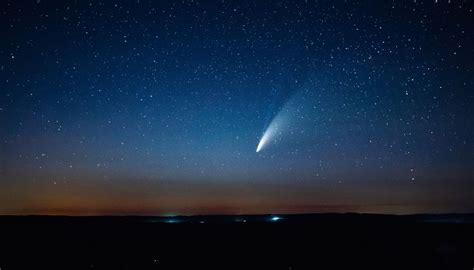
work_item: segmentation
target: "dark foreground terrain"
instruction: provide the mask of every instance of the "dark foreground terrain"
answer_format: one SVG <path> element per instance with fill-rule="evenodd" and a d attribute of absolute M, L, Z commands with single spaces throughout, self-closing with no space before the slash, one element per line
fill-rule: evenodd
<path fill-rule="evenodd" d="M 212 216 L 190 217 L 46 217 L 33 216 L 17 217 L 8 216 L 0 217 L 0 269 L 166 269 L 207 269 L 211 268 L 228 269 L 439 269 L 474 269 L 474 215 L 431 215 L 397 216 L 345 214 L 320 214 L 318 215 L 274 216 Z"/>

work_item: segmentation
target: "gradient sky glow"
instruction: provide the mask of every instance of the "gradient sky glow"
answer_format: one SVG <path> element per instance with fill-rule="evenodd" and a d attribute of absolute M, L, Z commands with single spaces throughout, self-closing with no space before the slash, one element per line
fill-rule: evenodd
<path fill-rule="evenodd" d="M 474 3 L 459 1 L 287 1 L 141 1 L 3 1 L 0 5 L 0 214 L 138 214 L 142 215 L 340 212 L 413 213 L 424 212 L 474 212 L 474 56 Z M 280 133 L 260 151 L 255 153 L 259 140 L 275 118 L 281 124 Z"/>

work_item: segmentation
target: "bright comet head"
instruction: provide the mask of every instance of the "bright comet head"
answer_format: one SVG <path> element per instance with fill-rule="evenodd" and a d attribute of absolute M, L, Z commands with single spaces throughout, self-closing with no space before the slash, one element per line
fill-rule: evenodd
<path fill-rule="evenodd" d="M 264 135 L 259 142 L 259 143 L 256 150 L 257 153 L 261 150 L 266 141 L 266 137 L 265 134 Z"/>

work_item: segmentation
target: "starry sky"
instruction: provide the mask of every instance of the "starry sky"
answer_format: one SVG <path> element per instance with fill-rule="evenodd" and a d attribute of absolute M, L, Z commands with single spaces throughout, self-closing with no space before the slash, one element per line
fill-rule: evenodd
<path fill-rule="evenodd" d="M 195 0 L 173 1 L 136 0 L 132 1 L 5 1 L 0 3 L 0 214 L 131 215 L 253 214 L 260 213 L 358 212 L 407 214 L 418 213 L 474 212 L 474 34 L 474 4 L 469 1 L 202 1 Z M 273 121 L 282 122 L 278 133 L 261 151 L 256 152 L 257 144 Z"/>

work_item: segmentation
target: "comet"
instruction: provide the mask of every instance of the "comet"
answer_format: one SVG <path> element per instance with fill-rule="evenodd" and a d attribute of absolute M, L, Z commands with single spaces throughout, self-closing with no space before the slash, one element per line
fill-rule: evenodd
<path fill-rule="evenodd" d="M 298 92 L 289 99 L 275 116 L 270 123 L 262 135 L 259 141 L 256 149 L 256 153 L 260 152 L 268 146 L 269 144 L 274 143 L 281 141 L 285 134 L 294 137 L 299 135 L 294 132 L 296 128 L 300 126 L 304 126 L 305 119 L 304 115 L 308 107 L 309 106 L 305 106 L 308 102 L 307 98 L 299 92 Z"/>
<path fill-rule="evenodd" d="M 264 133 L 257 146 L 256 152 L 258 153 L 262 148 L 264 146 L 268 139 L 268 137 L 266 133 Z"/>
<path fill-rule="evenodd" d="M 291 117 L 291 111 L 292 111 L 290 107 L 292 103 L 288 102 L 278 113 L 272 120 L 260 139 L 256 151 L 257 153 L 261 151 L 272 142 L 274 143 L 280 140 L 283 134 L 283 128 L 288 126 L 288 121 Z"/>
<path fill-rule="evenodd" d="M 281 125 L 279 115 L 277 115 L 272 121 L 268 127 L 263 134 L 258 144 L 256 151 L 257 153 L 259 152 L 271 142 L 271 141 L 275 139 L 276 135 L 281 135 L 281 129 L 280 131 Z"/>

